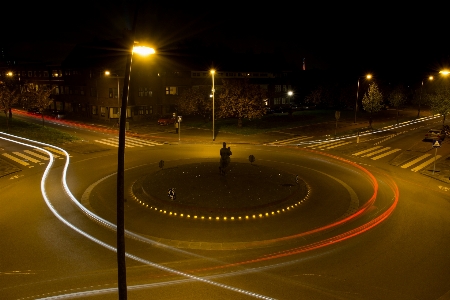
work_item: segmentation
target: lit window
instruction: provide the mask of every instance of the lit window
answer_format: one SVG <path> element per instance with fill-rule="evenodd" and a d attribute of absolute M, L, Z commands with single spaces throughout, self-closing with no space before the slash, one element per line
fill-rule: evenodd
<path fill-rule="evenodd" d="M 166 95 L 178 95 L 178 88 L 176 87 L 166 87 Z"/>

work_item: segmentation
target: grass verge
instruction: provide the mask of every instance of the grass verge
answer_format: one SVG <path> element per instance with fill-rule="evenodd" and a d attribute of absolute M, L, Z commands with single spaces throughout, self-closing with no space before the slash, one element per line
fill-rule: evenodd
<path fill-rule="evenodd" d="M 0 132 L 4 132 L 10 134 L 46 143 L 54 145 L 59 145 L 77 140 L 78 138 L 50 127 L 27 122 L 13 118 L 9 120 L 9 129 L 7 126 L 7 120 L 4 115 L 0 115 Z"/>

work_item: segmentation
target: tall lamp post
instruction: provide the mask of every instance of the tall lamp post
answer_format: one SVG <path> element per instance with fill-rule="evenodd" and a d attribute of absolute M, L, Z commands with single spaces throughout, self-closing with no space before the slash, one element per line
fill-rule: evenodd
<path fill-rule="evenodd" d="M 214 109 L 215 101 L 215 90 L 214 79 L 215 71 L 214 69 L 210 71 L 210 72 L 212 76 L 212 121 L 213 127 L 212 125 L 213 137 L 213 141 L 215 141 L 215 127 L 214 129 L 215 113 Z"/>
<path fill-rule="evenodd" d="M 422 93 L 424 82 L 425 79 L 428 79 L 430 81 L 434 79 L 433 75 L 428 77 L 423 79 L 422 78 L 420 93 L 419 98 L 418 109 L 418 113 L 417 117 L 420 118 L 421 102 Z"/>
<path fill-rule="evenodd" d="M 366 74 L 368 75 L 358 77 L 357 88 L 356 100 L 355 105 L 354 124 L 355 122 L 356 124 L 356 119 L 358 106 L 359 94 L 359 90 L 360 80 L 361 78 L 365 78 L 369 80 L 373 77 L 372 76 L 371 74 Z"/>
<path fill-rule="evenodd" d="M 126 67 L 124 81 L 124 88 L 121 106 L 121 111 L 124 112 L 119 115 L 119 134 L 118 157 L 117 186 L 117 251 L 118 273 L 118 282 L 119 300 L 127 300 L 127 295 L 125 253 L 125 240 L 124 217 L 124 204 L 125 200 L 124 195 L 124 165 L 125 143 L 125 136 L 126 110 L 127 106 L 131 75 L 132 58 L 134 53 L 145 55 L 153 54 L 156 52 L 153 48 L 138 46 L 134 46 L 134 41 L 133 43 L 132 50 L 127 55 Z"/>
<path fill-rule="evenodd" d="M 119 80 L 119 75 L 117 74 L 113 74 L 116 75 L 117 81 L 117 90 L 118 106 L 118 110 L 117 114 L 119 118 L 120 116 L 120 97 Z M 108 76 L 112 75 L 111 74 L 110 71 L 105 71 L 105 75 Z"/>

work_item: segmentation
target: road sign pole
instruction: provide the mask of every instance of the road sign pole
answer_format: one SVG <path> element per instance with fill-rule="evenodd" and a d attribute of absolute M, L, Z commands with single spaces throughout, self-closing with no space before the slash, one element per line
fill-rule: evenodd
<path fill-rule="evenodd" d="M 433 175 L 435 174 L 435 167 L 436 161 L 437 147 L 435 147 L 435 155 L 434 162 Z"/>

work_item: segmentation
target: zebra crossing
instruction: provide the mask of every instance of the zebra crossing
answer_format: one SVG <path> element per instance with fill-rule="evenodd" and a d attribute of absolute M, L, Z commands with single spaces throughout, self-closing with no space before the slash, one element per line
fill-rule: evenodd
<path fill-rule="evenodd" d="M 163 143 L 131 137 L 126 137 L 125 143 L 125 147 L 127 148 L 140 147 L 151 146 L 149 147 L 163 145 Z M 111 137 L 113 138 L 108 138 L 99 140 L 95 140 L 95 142 L 113 147 L 118 147 L 119 145 L 119 141 L 118 137 Z"/>
<path fill-rule="evenodd" d="M 398 165 L 400 168 L 405 169 L 411 168 L 410 171 L 417 172 L 421 170 L 434 162 L 434 161 L 439 159 L 442 156 L 437 154 L 435 158 L 433 154 L 424 154 L 403 164 Z M 360 151 L 352 154 L 354 156 L 369 158 L 373 160 L 377 160 L 400 151 L 403 149 L 391 149 L 391 147 L 376 146 L 371 148 Z"/>
<path fill-rule="evenodd" d="M 344 140 L 328 140 L 306 145 L 305 140 L 312 137 L 304 136 L 296 137 L 270 143 L 267 145 L 277 145 L 302 144 L 304 148 L 320 150 L 328 150 L 351 144 L 352 142 Z M 386 147 L 375 144 L 373 147 L 353 153 L 350 155 L 373 160 L 378 160 L 384 158 L 394 159 L 403 149 L 397 148 Z M 441 157 L 442 156 L 437 154 L 435 158 L 433 154 L 424 154 L 411 160 L 397 166 L 403 169 L 409 169 L 413 172 L 417 172 L 425 168 Z"/>
<path fill-rule="evenodd" d="M 297 144 L 300 142 L 302 142 L 307 139 L 312 138 L 313 137 L 307 136 L 298 136 L 291 138 L 282 140 L 269 143 L 266 145 L 288 145 Z"/>
<path fill-rule="evenodd" d="M 41 149 L 36 148 L 32 150 L 14 151 L 10 153 L 2 153 L 3 157 L 13 161 L 25 167 L 32 168 L 36 165 L 43 165 L 47 163 L 50 159 L 47 152 Z M 49 147 L 42 147 L 51 152 L 52 156 L 56 159 L 65 159 L 65 153 L 59 150 Z"/>

